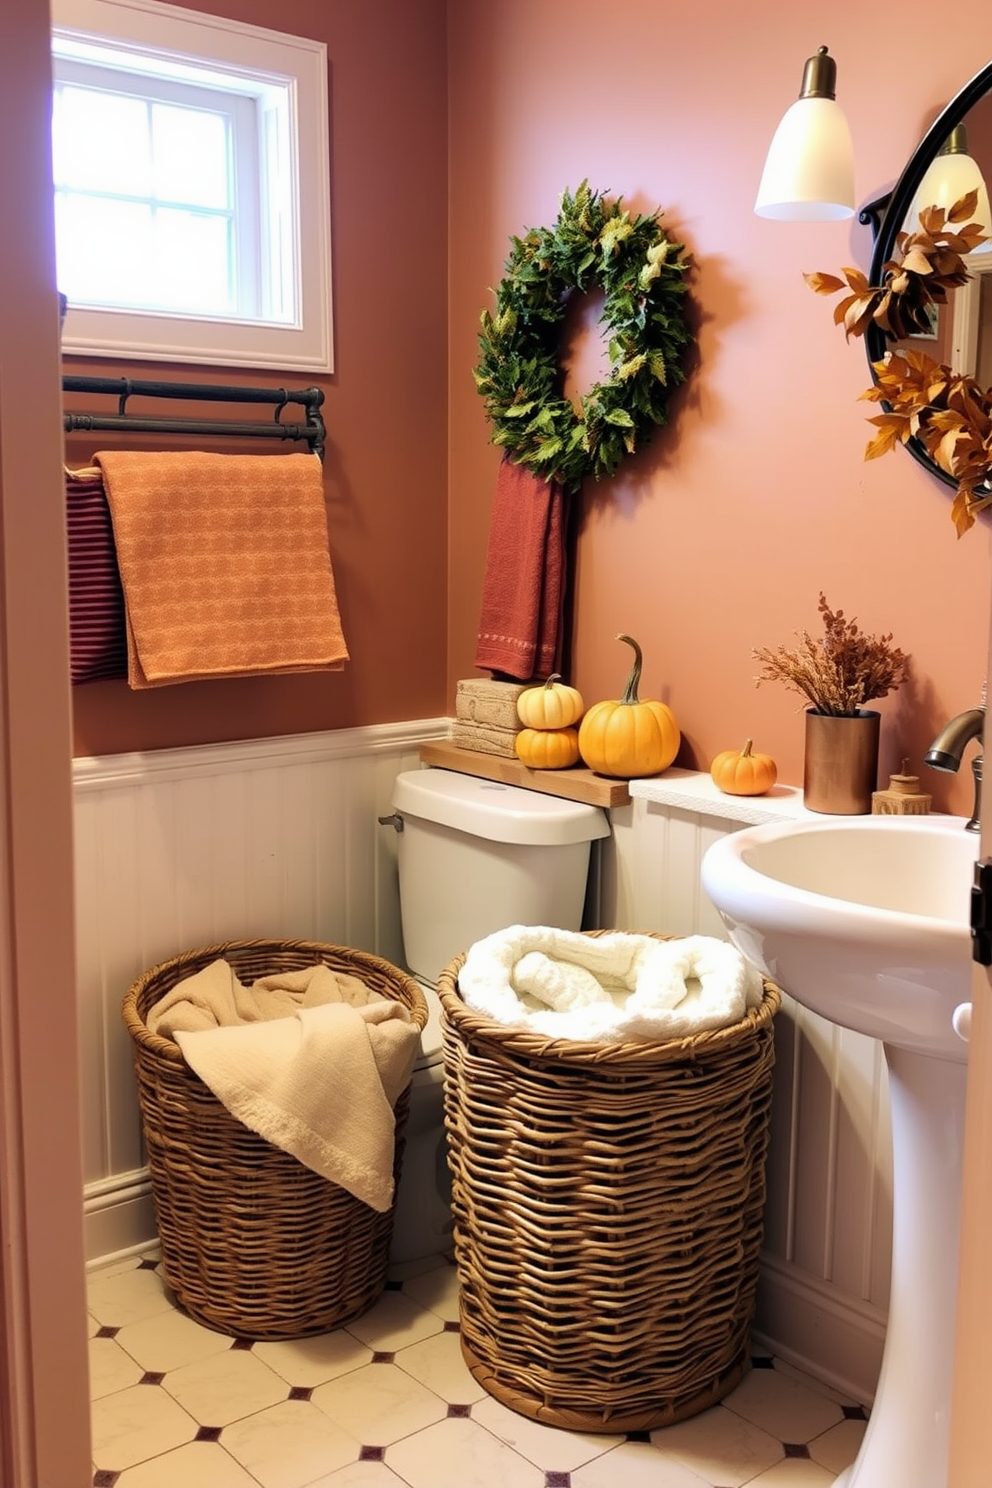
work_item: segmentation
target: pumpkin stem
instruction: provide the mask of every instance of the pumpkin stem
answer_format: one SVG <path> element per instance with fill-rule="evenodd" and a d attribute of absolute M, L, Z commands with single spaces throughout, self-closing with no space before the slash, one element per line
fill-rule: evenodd
<path fill-rule="evenodd" d="M 753 738 L 748 738 L 740 754 L 741 759 L 750 757 L 752 752 Z"/>
<path fill-rule="evenodd" d="M 553 673 L 548 678 L 544 684 L 545 688 L 549 690 L 553 688 L 554 684 L 561 681 L 561 674 Z"/>
<path fill-rule="evenodd" d="M 630 645 L 634 651 L 634 660 L 620 703 L 630 705 L 635 705 L 639 704 L 638 689 L 642 667 L 642 653 L 639 644 L 631 637 L 624 633 L 618 633 L 615 638 Z"/>

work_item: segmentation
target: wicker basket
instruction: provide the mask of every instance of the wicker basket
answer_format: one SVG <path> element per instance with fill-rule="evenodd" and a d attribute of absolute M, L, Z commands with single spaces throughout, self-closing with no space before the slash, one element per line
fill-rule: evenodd
<path fill-rule="evenodd" d="M 460 1283 L 461 1346 L 470 1371 L 487 1392 L 522 1415 L 566 1429 L 608 1433 L 659 1428 L 695 1414 L 719 1401 L 741 1380 L 749 1365 L 749 1342 L 761 1239 L 777 988 L 766 982 L 763 1004 L 734 1026 L 671 1042 L 602 1044 L 550 1039 L 501 1024 L 468 1009 L 456 990 L 462 955 L 440 975 L 439 992 L 444 1011 L 445 1107 L 452 1178 L 455 1257 Z"/>
<path fill-rule="evenodd" d="M 406 1005 L 420 1030 L 426 1023 L 428 1007 L 418 984 L 385 960 L 358 951 L 316 942 L 256 940 L 224 943 L 188 952 L 148 970 L 129 990 L 123 1004 L 123 1018 L 132 1038 L 140 1104 L 165 1276 L 179 1303 L 198 1321 L 217 1330 L 254 1339 L 287 1338 L 328 1331 L 366 1311 L 383 1291 L 394 1213 L 376 1211 L 254 1133 L 233 1117 L 185 1062 L 177 1043 L 149 1032 L 145 1020 L 150 1008 L 175 984 L 223 956 L 243 983 L 277 972 L 301 969 L 320 963 L 360 978 L 368 987 Z M 410 1089 L 397 1100 L 395 1176 L 399 1177 Z"/>

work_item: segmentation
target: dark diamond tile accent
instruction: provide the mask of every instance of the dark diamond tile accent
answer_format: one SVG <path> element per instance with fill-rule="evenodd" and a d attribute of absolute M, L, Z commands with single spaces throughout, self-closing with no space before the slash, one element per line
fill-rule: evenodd
<path fill-rule="evenodd" d="M 121 1475 L 119 1471 L 103 1470 L 98 1470 L 94 1472 L 93 1483 L 93 1488 L 113 1488 Z"/>
<path fill-rule="evenodd" d="M 545 1477 L 545 1488 L 571 1488 L 571 1475 L 569 1472 L 547 1471 Z"/>
<path fill-rule="evenodd" d="M 630 1442 L 650 1442 L 651 1438 L 649 1431 L 631 1431 L 626 1433 L 626 1440 Z"/>
<path fill-rule="evenodd" d="M 774 1369 L 774 1362 L 771 1356 L 761 1356 L 752 1356 L 751 1361 L 752 1367 L 756 1369 Z"/>
<path fill-rule="evenodd" d="M 856 1405 L 846 1405 L 841 1408 L 845 1419 L 854 1420 L 865 1420 L 868 1418 L 866 1410 L 863 1406 L 855 1404 Z"/>
<path fill-rule="evenodd" d="M 310 1401 L 313 1391 L 312 1387 L 305 1387 L 293 1386 L 290 1390 L 287 1398 L 292 1400 Z"/>
<path fill-rule="evenodd" d="M 194 1439 L 201 1442 L 216 1442 L 220 1439 L 222 1428 L 211 1426 L 201 1426 L 198 1430 Z"/>
<path fill-rule="evenodd" d="M 395 1356 L 394 1352 L 377 1351 L 372 1353 L 371 1364 L 390 1364 L 394 1362 Z"/>
<path fill-rule="evenodd" d="M 367 1461 L 380 1462 L 384 1461 L 385 1453 L 385 1448 L 381 1446 L 372 1446 L 361 1446 L 359 1457 L 359 1461 Z"/>
<path fill-rule="evenodd" d="M 164 1378 L 164 1373 L 160 1372 L 146 1371 L 138 1382 L 138 1384 L 160 1386 Z"/>
<path fill-rule="evenodd" d="M 148 1258 L 140 1260 L 136 1269 L 141 1270 L 147 1270 L 156 1271 L 160 1263 L 160 1261 Z"/>
<path fill-rule="evenodd" d="M 403 1290 L 403 1282 L 395 1279 L 386 1280 L 384 1291 L 399 1292 Z"/>
<path fill-rule="evenodd" d="M 460 1333 L 460 1323 L 456 1321 L 451 1321 L 449 1320 L 444 1322 L 443 1329 L 442 1331 L 452 1333 Z"/>
<path fill-rule="evenodd" d="M 95 1336 L 99 1338 L 114 1338 L 121 1329 L 117 1326 L 100 1326 Z"/>
<path fill-rule="evenodd" d="M 471 1414 L 471 1406 L 467 1404 L 449 1404 L 447 1408 L 447 1418 L 468 1418 Z"/>
<path fill-rule="evenodd" d="M 793 1443 L 783 1443 L 783 1450 L 786 1458 L 804 1459 L 808 1459 L 810 1455 L 808 1448 L 805 1444 Z"/>
<path fill-rule="evenodd" d="M 235 1351 L 249 1351 L 253 1348 L 254 1340 L 242 1337 L 235 1337 L 231 1343 L 231 1349 Z"/>

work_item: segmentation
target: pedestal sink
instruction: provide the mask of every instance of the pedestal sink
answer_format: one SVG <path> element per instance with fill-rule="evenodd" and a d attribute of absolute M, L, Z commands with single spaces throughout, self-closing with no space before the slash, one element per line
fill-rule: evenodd
<path fill-rule="evenodd" d="M 964 830 L 964 818 L 863 816 L 763 825 L 732 833 L 709 848 L 702 865 L 702 882 L 739 949 L 798 1002 L 826 1019 L 882 1040 L 889 1073 L 893 1144 L 893 1256 L 888 1326 L 877 1393 L 861 1451 L 834 1488 L 947 1488 L 948 1438 L 956 1287 L 971 963 L 968 918 L 977 835 Z"/>

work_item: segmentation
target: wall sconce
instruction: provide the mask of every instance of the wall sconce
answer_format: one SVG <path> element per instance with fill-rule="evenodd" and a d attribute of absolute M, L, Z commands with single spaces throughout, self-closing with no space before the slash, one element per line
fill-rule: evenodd
<path fill-rule="evenodd" d="M 928 206 L 937 206 L 947 209 L 973 189 L 977 192 L 978 199 L 972 220 L 978 222 L 987 237 L 992 231 L 992 215 L 987 188 L 980 168 L 969 152 L 966 126 L 960 122 L 951 132 L 937 155 L 928 168 L 918 188 L 908 215 L 907 228 L 916 230 L 920 211 Z M 992 252 L 992 241 L 979 246 L 974 253 Z"/>
<path fill-rule="evenodd" d="M 854 172 L 852 140 L 846 118 L 835 100 L 836 64 L 824 45 L 806 62 L 799 99 L 789 108 L 779 124 L 769 148 L 754 208 L 756 215 L 776 220 L 793 221 L 841 220 L 854 214 Z"/>

